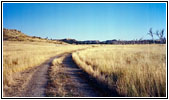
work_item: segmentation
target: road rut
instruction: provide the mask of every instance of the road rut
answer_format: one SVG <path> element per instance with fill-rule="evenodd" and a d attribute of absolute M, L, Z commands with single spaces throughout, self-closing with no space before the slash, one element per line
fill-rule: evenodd
<path fill-rule="evenodd" d="M 26 86 L 24 90 L 19 96 L 22 97 L 45 97 L 46 95 L 45 96 L 45 91 L 48 80 L 48 73 L 47 73 L 49 66 L 50 68 L 51 63 L 53 60 L 54 59 L 60 56 L 56 56 L 54 57 L 53 57 L 46 61 L 42 64 L 39 66 L 38 67 L 36 71 L 32 76 L 32 77 L 29 82 L 27 86 Z"/>
<path fill-rule="evenodd" d="M 79 92 L 77 93 L 81 94 L 82 97 L 99 97 L 99 93 L 97 93 L 97 92 L 88 82 L 89 79 L 86 79 L 82 76 L 85 76 L 84 71 L 77 66 L 72 59 L 72 54 L 68 54 L 65 58 L 62 63 L 65 68 L 65 72 L 64 70 L 65 74 L 66 74 L 70 77 L 69 78 L 73 83 L 76 88 L 77 91 L 75 92 Z"/>

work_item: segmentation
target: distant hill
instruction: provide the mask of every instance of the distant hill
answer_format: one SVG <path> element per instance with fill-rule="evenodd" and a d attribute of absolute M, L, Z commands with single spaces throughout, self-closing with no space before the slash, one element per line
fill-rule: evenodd
<path fill-rule="evenodd" d="M 68 44 L 62 41 L 54 40 L 50 40 L 46 38 L 44 38 L 33 36 L 29 36 L 25 34 L 18 30 L 14 29 L 8 29 L 4 28 L 3 31 L 3 40 L 6 41 L 23 41 L 38 42 L 46 42 L 58 44 Z"/>
<path fill-rule="evenodd" d="M 19 31 L 15 29 L 5 29 L 4 27 L 3 32 L 3 40 L 26 40 L 26 38 L 30 38 L 30 37 L 26 35 L 20 31 Z"/>

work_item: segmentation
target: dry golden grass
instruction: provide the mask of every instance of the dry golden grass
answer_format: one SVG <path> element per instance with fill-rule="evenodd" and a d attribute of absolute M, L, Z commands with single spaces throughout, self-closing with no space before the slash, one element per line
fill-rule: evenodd
<path fill-rule="evenodd" d="M 29 68 L 31 68 L 39 65 L 45 61 L 46 60 L 53 56 L 64 53 L 79 49 L 88 47 L 89 46 L 85 46 L 77 45 L 79 46 L 73 45 L 66 45 L 56 44 L 41 42 L 26 42 L 8 41 L 3 41 L 3 86 L 6 87 L 10 86 L 10 85 L 15 83 L 13 79 L 13 77 L 15 74 L 15 73 L 23 71 Z"/>
<path fill-rule="evenodd" d="M 102 46 L 81 51 L 74 53 L 73 54 L 73 58 L 76 63 L 83 69 L 88 73 L 93 76 L 100 81 L 103 82 L 108 85 L 110 89 L 111 89 L 115 88 L 118 93 L 119 94 L 123 96 L 145 96 L 143 97 L 152 96 L 166 96 L 166 49 L 165 45 L 160 45 L 154 44 L 152 45 L 112 45 Z"/>
<path fill-rule="evenodd" d="M 66 95 L 66 91 L 63 86 L 65 80 L 64 77 L 69 77 L 65 75 L 62 73 L 62 68 L 61 64 L 65 56 L 62 56 L 62 57 L 54 59 L 52 62 L 52 66 L 50 67 L 48 72 L 49 76 L 49 80 L 46 92 L 47 96 L 58 96 L 62 97 L 60 96 L 64 96 Z"/>
<path fill-rule="evenodd" d="M 81 96 L 79 92 L 77 92 L 75 85 L 77 84 L 73 84 L 72 80 L 71 80 L 69 75 L 65 73 L 67 72 L 64 70 L 66 70 L 65 65 L 64 67 L 62 63 L 63 61 L 67 55 L 64 55 L 60 57 L 53 60 L 52 63 L 52 64 L 48 71 L 49 79 L 49 80 L 46 91 L 46 95 L 50 97 L 75 97 L 79 96 L 77 97 Z"/>

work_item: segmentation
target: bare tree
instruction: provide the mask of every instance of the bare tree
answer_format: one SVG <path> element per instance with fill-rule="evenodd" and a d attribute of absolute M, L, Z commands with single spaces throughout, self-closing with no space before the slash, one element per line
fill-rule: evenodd
<path fill-rule="evenodd" d="M 152 40 L 154 44 L 154 39 L 152 29 L 151 27 L 148 34 L 149 35 L 152 37 Z"/>
<path fill-rule="evenodd" d="M 160 39 L 160 40 L 164 39 L 164 30 L 163 28 L 159 35 Z"/>
<path fill-rule="evenodd" d="M 159 37 L 159 31 L 157 30 L 155 34 Z"/>
<path fill-rule="evenodd" d="M 162 29 L 161 32 L 156 31 L 156 34 L 160 40 L 160 41 L 162 44 L 165 40 L 164 33 L 164 29 Z"/>

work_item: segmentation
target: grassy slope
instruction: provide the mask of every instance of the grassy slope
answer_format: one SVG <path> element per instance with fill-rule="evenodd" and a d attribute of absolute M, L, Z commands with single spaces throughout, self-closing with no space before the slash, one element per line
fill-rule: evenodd
<path fill-rule="evenodd" d="M 25 34 L 20 31 L 13 29 L 3 29 L 3 40 L 12 41 L 22 41 L 37 42 L 45 42 L 59 44 L 67 44 L 67 43 L 55 40 L 50 40 L 38 37 L 33 36 L 29 36 Z"/>

